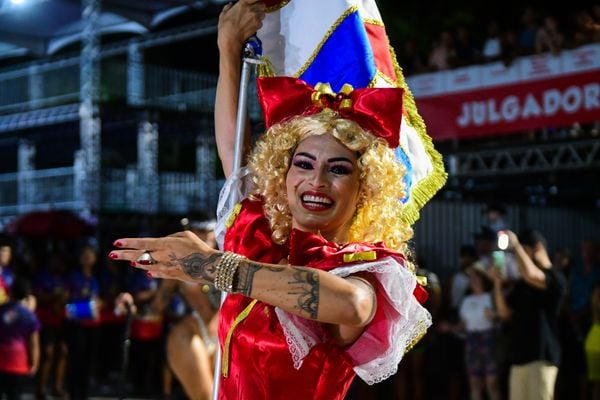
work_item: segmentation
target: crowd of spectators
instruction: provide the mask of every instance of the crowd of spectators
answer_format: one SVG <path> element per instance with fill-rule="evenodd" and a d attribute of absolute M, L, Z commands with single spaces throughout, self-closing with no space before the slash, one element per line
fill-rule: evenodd
<path fill-rule="evenodd" d="M 473 241 L 461 245 L 455 271 L 446 279 L 441 280 L 430 271 L 420 272 L 428 278 L 429 299 L 426 305 L 433 315 L 433 326 L 418 346 L 405 356 L 397 375 L 371 389 L 356 381 L 353 400 L 378 398 L 423 400 L 428 399 L 462 400 L 467 399 L 561 399 L 595 400 L 600 398 L 600 244 L 592 239 L 583 240 L 579 249 L 558 248 L 550 250 L 540 232 L 528 228 L 517 234 L 511 232 L 503 204 L 491 204 L 483 212 L 488 222 L 472 234 Z M 498 233 L 509 233 L 511 243 L 505 252 L 498 249 Z"/>
<path fill-rule="evenodd" d="M 142 271 L 113 261 L 106 257 L 108 251 L 85 239 L 69 240 L 32 240 L 0 234 L 0 321 L 4 321 L 6 326 L 0 323 L 0 399 L 17 400 L 24 393 L 34 394 L 36 399 L 86 399 L 92 396 L 110 396 L 123 398 L 132 395 L 148 398 L 168 398 L 182 391 L 167 364 L 166 341 L 168 330 L 191 311 L 182 297 L 176 293 L 170 297 L 161 315 L 152 314 L 148 310 L 158 293 L 160 280 L 150 277 Z M 116 302 L 118 295 L 125 292 L 132 293 L 137 311 L 135 315 L 119 312 Z"/>
<path fill-rule="evenodd" d="M 93 225 L 93 232 L 67 228 L 64 220 L 51 229 L 31 231 L 30 225 L 44 225 L 45 213 L 37 213 L 34 220 L 29 213 L 14 221 L 5 234 L 0 231 L 0 400 L 18 400 L 23 393 L 34 395 L 36 400 L 57 399 L 77 400 L 95 397 L 185 398 L 183 393 L 193 393 L 192 398 L 209 398 L 212 391 L 212 366 L 216 345 L 216 314 L 219 304 L 219 292 L 207 286 L 185 285 L 178 281 L 153 278 L 144 271 L 116 261 L 107 256 L 115 237 L 167 234 L 177 230 L 189 230 L 215 247 L 214 220 L 206 213 L 193 213 L 193 219 L 184 218 L 179 221 L 170 217 L 120 216 L 109 224 Z M 102 230 L 105 244 L 98 244 L 97 236 L 88 236 Z M 73 223 L 90 224 L 73 214 Z"/>
<path fill-rule="evenodd" d="M 488 20 L 484 35 L 474 35 L 471 25 L 462 23 L 450 28 L 442 29 L 435 40 L 425 48 L 420 47 L 416 37 L 406 38 L 397 52 L 399 64 L 406 75 L 439 71 L 476 64 L 501 61 L 508 65 L 517 57 L 549 52 L 557 54 L 564 49 L 575 48 L 588 43 L 600 42 L 600 2 L 589 9 L 581 9 L 562 15 L 555 15 L 543 13 L 532 7 L 525 8 L 522 12 L 520 21 L 516 24 L 503 26 L 496 18 Z"/>
<path fill-rule="evenodd" d="M 420 260 L 417 275 L 426 276 L 429 299 L 426 304 L 432 315 L 434 324 L 424 339 L 405 356 L 396 375 L 371 388 L 356 380 L 348 396 L 349 400 L 376 399 L 505 399 L 513 388 L 513 367 L 522 367 L 514 380 L 535 371 L 557 381 L 548 386 L 557 399 L 600 399 L 600 253 L 597 242 L 588 239 L 582 243 L 579 257 L 564 247 L 548 252 L 540 233 L 526 232 L 512 239 L 518 246 L 530 250 L 498 252 L 498 232 L 510 229 L 503 205 L 490 205 L 485 211 L 486 225 L 473 234 L 473 242 L 462 245 L 456 269 L 449 279 L 442 280 Z M 160 319 L 148 311 L 160 292 L 161 281 L 147 275 L 141 270 L 118 264 L 106 257 L 108 251 L 89 243 L 69 244 L 48 241 L 40 254 L 23 241 L 6 236 L 0 243 L 0 321 L 13 321 L 5 315 L 18 316 L 10 329 L 0 326 L 0 393 L 25 389 L 36 394 L 37 399 L 57 398 L 86 399 L 90 394 L 119 396 L 134 395 L 149 398 L 183 398 L 183 391 L 168 366 L 165 341 L 170 328 L 190 312 L 182 296 L 173 296 Z M 133 316 L 130 333 L 131 347 L 124 342 L 127 316 L 115 312 L 115 301 L 123 291 L 133 295 L 138 312 Z M 533 260 L 529 265 L 536 272 L 535 263 L 544 264 L 532 287 L 523 275 L 525 256 Z M 545 346 L 523 345 L 532 341 Z M 123 355 L 128 355 L 129 365 L 124 364 Z M 531 337 L 534 331 L 543 336 Z"/>

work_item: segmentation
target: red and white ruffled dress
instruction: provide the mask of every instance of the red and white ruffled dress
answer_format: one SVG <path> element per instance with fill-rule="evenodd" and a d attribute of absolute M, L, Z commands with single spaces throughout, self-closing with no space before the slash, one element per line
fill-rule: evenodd
<path fill-rule="evenodd" d="M 292 231 L 285 245 L 272 243 L 270 227 L 263 213 L 262 201 L 247 199 L 241 188 L 249 188 L 247 170 L 243 169 L 233 174 L 224 187 L 219 204 L 217 238 L 222 249 L 241 254 L 254 261 L 276 264 L 286 257 L 291 265 L 305 266 L 324 270 L 341 277 L 359 273 L 370 274 L 376 279 L 377 310 L 373 319 L 354 343 L 344 347 L 338 346 L 324 328 L 324 324 L 294 315 L 265 303 L 237 294 L 228 295 L 221 309 L 219 319 L 219 338 L 222 355 L 219 398 L 240 400 L 273 399 L 343 399 L 355 375 L 372 385 L 394 374 L 403 355 L 424 333 L 431 324 L 430 314 L 421 304 L 426 298 L 426 292 L 417 282 L 414 274 L 406 268 L 406 260 L 402 254 L 388 249 L 382 244 L 352 243 L 341 246 L 327 241 L 318 235 L 297 230 Z M 243 201 L 236 203 L 230 200 L 232 196 Z M 233 209 L 227 204 L 237 204 Z"/>

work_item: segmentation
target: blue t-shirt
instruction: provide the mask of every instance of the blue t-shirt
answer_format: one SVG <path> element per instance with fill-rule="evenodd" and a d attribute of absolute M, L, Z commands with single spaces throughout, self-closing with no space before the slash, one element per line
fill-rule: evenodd
<path fill-rule="evenodd" d="M 99 297 L 99 285 L 95 276 L 87 277 L 80 271 L 74 271 L 67 276 L 67 286 L 69 293 L 69 302 L 73 302 L 88 301 Z"/>

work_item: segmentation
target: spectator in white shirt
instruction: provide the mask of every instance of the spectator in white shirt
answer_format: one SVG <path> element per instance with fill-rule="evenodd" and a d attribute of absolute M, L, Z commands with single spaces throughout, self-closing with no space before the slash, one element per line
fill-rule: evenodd
<path fill-rule="evenodd" d="M 457 331 L 462 330 L 465 334 L 465 360 L 470 389 L 470 400 L 478 400 L 486 398 L 493 400 L 500 400 L 500 394 L 496 356 L 495 343 L 494 306 L 491 292 L 492 284 L 490 277 L 483 267 L 476 262 L 468 269 L 469 285 L 471 293 L 465 297 L 459 309 L 460 323 L 453 326 L 447 325 L 444 330 Z"/>

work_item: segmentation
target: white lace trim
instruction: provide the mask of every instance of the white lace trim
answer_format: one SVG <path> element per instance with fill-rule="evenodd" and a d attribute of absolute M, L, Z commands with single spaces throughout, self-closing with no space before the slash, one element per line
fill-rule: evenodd
<path fill-rule="evenodd" d="M 393 311 L 385 337 L 377 337 L 368 326 L 357 341 L 347 349 L 347 353 L 355 363 L 354 372 L 368 384 L 377 383 L 396 373 L 398 365 L 406 351 L 422 336 L 431 324 L 431 315 L 413 296 L 416 280 L 415 276 L 391 256 L 384 259 L 369 263 L 362 263 L 333 269 L 330 273 L 342 277 L 363 271 L 370 272 L 380 282 L 383 292 L 378 297 L 380 302 L 378 307 L 384 306 L 381 301 L 386 302 Z M 303 360 L 314 345 L 323 341 L 324 337 L 321 325 L 310 320 L 305 319 L 276 308 L 276 313 L 282 326 L 291 355 L 296 369 L 300 368 Z M 381 342 L 391 343 L 386 349 L 381 349 Z"/>
<path fill-rule="evenodd" d="M 313 321 L 295 316 L 286 312 L 279 308 L 274 309 L 282 326 L 289 349 L 292 357 L 294 368 L 299 369 L 302 365 L 304 359 L 309 353 L 311 348 L 325 339 L 320 324 Z"/>
<path fill-rule="evenodd" d="M 227 230 L 226 224 L 229 217 L 232 212 L 235 205 L 240 202 L 248 196 L 254 188 L 249 169 L 244 166 L 234 172 L 229 176 L 220 192 L 216 215 L 217 221 L 215 228 L 215 235 L 219 249 L 223 249 L 224 238 Z"/>

